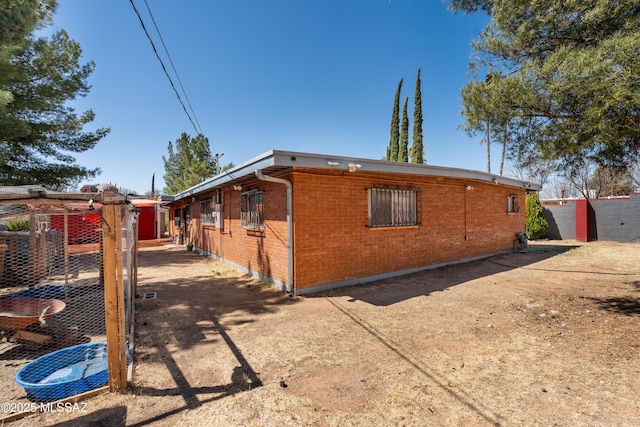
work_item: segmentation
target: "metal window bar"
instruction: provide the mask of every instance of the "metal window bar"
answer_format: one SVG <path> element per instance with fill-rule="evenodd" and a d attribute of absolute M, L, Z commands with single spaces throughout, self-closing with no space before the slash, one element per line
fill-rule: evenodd
<path fill-rule="evenodd" d="M 518 211 L 518 196 L 514 194 L 512 194 L 508 196 L 507 201 L 508 202 L 507 211 L 509 213 L 514 213 Z"/>
<path fill-rule="evenodd" d="M 264 198 L 264 193 L 261 191 L 252 191 L 242 194 L 241 213 L 241 226 L 247 228 L 264 228 L 264 206 L 263 202 Z"/>
<path fill-rule="evenodd" d="M 201 224 L 209 224 L 213 223 L 213 218 L 212 211 L 213 213 L 212 203 L 212 199 L 206 199 L 200 202 L 200 220 Z"/>
<path fill-rule="evenodd" d="M 369 226 L 374 227 L 385 227 L 415 225 L 417 216 L 416 207 L 416 191 L 412 190 L 386 189 L 380 189 L 374 188 L 369 190 Z"/>

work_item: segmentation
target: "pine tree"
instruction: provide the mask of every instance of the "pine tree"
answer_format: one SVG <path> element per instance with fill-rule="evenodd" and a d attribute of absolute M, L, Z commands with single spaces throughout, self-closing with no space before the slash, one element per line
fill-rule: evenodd
<path fill-rule="evenodd" d="M 408 96 L 405 101 L 403 109 L 402 122 L 400 136 L 399 149 L 397 161 L 402 162 L 408 162 L 408 143 L 409 123 L 407 111 L 408 105 Z"/>
<path fill-rule="evenodd" d="M 110 129 L 99 129 L 93 132 L 86 132 L 83 127 L 92 121 L 96 115 L 90 110 L 79 114 L 67 103 L 78 97 L 87 95 L 90 87 L 87 81 L 94 68 L 93 60 L 85 64 L 80 64 L 82 53 L 80 45 L 61 29 L 49 37 L 42 37 L 34 32 L 49 23 L 57 5 L 55 0 L 36 1 L 25 0 L 18 2 L 4 2 L 0 9 L 0 181 L 5 185 L 18 185 L 39 184 L 54 190 L 63 190 L 74 185 L 81 180 L 95 177 L 99 172 L 98 168 L 90 169 L 77 165 L 72 154 L 84 152 L 92 148 L 108 133 Z"/>
<path fill-rule="evenodd" d="M 420 77 L 421 69 L 418 69 L 414 99 L 414 112 L 413 135 L 413 140 L 410 155 L 412 163 L 424 164 L 424 154 L 423 141 L 422 126 L 423 122 L 422 111 L 421 88 L 421 81 Z"/>
<path fill-rule="evenodd" d="M 637 0 L 591 1 L 514 0 L 506 1 L 478 0 L 450 0 L 450 9 L 467 13 L 483 10 L 492 19 L 472 44 L 475 52 L 469 68 L 479 80 L 470 81 L 465 89 L 468 95 L 481 85 L 482 77 L 479 72 L 486 70 L 505 77 L 501 81 L 485 82 L 490 91 L 488 102 L 477 96 L 462 97 L 467 119 L 476 122 L 485 106 L 489 117 L 504 108 L 510 111 L 509 132 L 518 137 L 508 142 L 508 152 L 532 152 L 535 156 L 560 161 L 564 170 L 581 167 L 584 158 L 591 158 L 603 165 L 632 167 L 640 158 L 640 98 L 638 94 L 638 65 L 640 61 L 640 4 Z M 505 122 L 496 119 L 489 124 L 500 126 Z"/>
<path fill-rule="evenodd" d="M 175 151 L 174 146 L 170 141 L 168 144 L 168 157 L 163 157 L 165 172 L 164 176 L 165 184 L 164 192 L 167 194 L 175 194 L 185 190 L 215 175 L 216 163 L 210 149 L 208 139 L 200 134 L 193 138 L 183 132 L 181 136 L 175 143 Z"/>
<path fill-rule="evenodd" d="M 394 161 L 398 160 L 399 145 L 400 123 L 400 95 L 403 82 L 403 79 L 400 79 L 394 100 L 394 104 L 392 114 L 390 134 L 389 155 L 387 160 Z"/>

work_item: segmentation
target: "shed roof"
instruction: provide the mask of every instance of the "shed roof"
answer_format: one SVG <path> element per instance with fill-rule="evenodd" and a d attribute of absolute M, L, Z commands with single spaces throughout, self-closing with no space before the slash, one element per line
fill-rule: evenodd
<path fill-rule="evenodd" d="M 540 184 L 536 184 L 502 176 L 471 170 L 411 163 L 368 159 L 289 151 L 271 150 L 249 160 L 231 169 L 221 173 L 175 195 L 174 200 L 178 200 L 210 190 L 227 186 L 238 185 L 254 180 L 256 171 L 260 170 L 265 175 L 283 172 L 298 167 L 340 170 L 350 170 L 395 173 L 415 175 L 435 176 L 468 179 L 487 182 L 538 191 L 542 188 Z"/>

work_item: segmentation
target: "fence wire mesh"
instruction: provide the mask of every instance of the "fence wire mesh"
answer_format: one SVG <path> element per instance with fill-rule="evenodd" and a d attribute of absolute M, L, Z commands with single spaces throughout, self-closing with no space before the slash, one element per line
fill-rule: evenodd
<path fill-rule="evenodd" d="M 105 261 L 102 213 L 104 206 L 94 203 L 44 203 L 0 204 L 0 365 L 0 402 L 10 403 L 0 417 L 6 416 L 7 408 L 14 413 L 33 409 L 34 402 L 49 402 L 62 399 L 106 385 L 109 381 L 106 314 L 105 310 Z M 124 324 L 128 360 L 133 343 L 134 305 L 136 273 L 136 214 L 124 203 L 117 206 L 120 216 L 120 230 L 115 233 L 117 255 L 109 257 L 116 260 L 115 271 L 106 272 L 115 276 L 125 300 L 116 305 L 118 322 Z"/>

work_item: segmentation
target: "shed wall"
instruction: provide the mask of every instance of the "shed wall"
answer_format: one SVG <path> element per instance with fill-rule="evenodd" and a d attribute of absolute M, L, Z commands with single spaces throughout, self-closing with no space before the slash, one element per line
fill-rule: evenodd
<path fill-rule="evenodd" d="M 544 203 L 544 215 L 549 223 L 549 230 L 544 238 L 553 239 L 575 239 L 579 241 L 604 240 L 623 242 L 640 242 L 640 193 L 633 193 L 627 198 L 603 199 L 594 199 L 590 200 L 582 199 L 570 201 L 562 205 Z"/>
<path fill-rule="evenodd" d="M 621 242 L 636 242 L 640 241 L 640 194 L 634 194 L 628 199 L 598 199 L 590 201 L 594 214 L 596 237 L 599 240 L 611 240 Z"/>
<path fill-rule="evenodd" d="M 543 214 L 549 225 L 548 230 L 544 238 L 555 240 L 572 240 L 576 239 L 576 206 L 575 202 L 571 202 L 561 205 L 547 205 L 543 206 Z"/>

